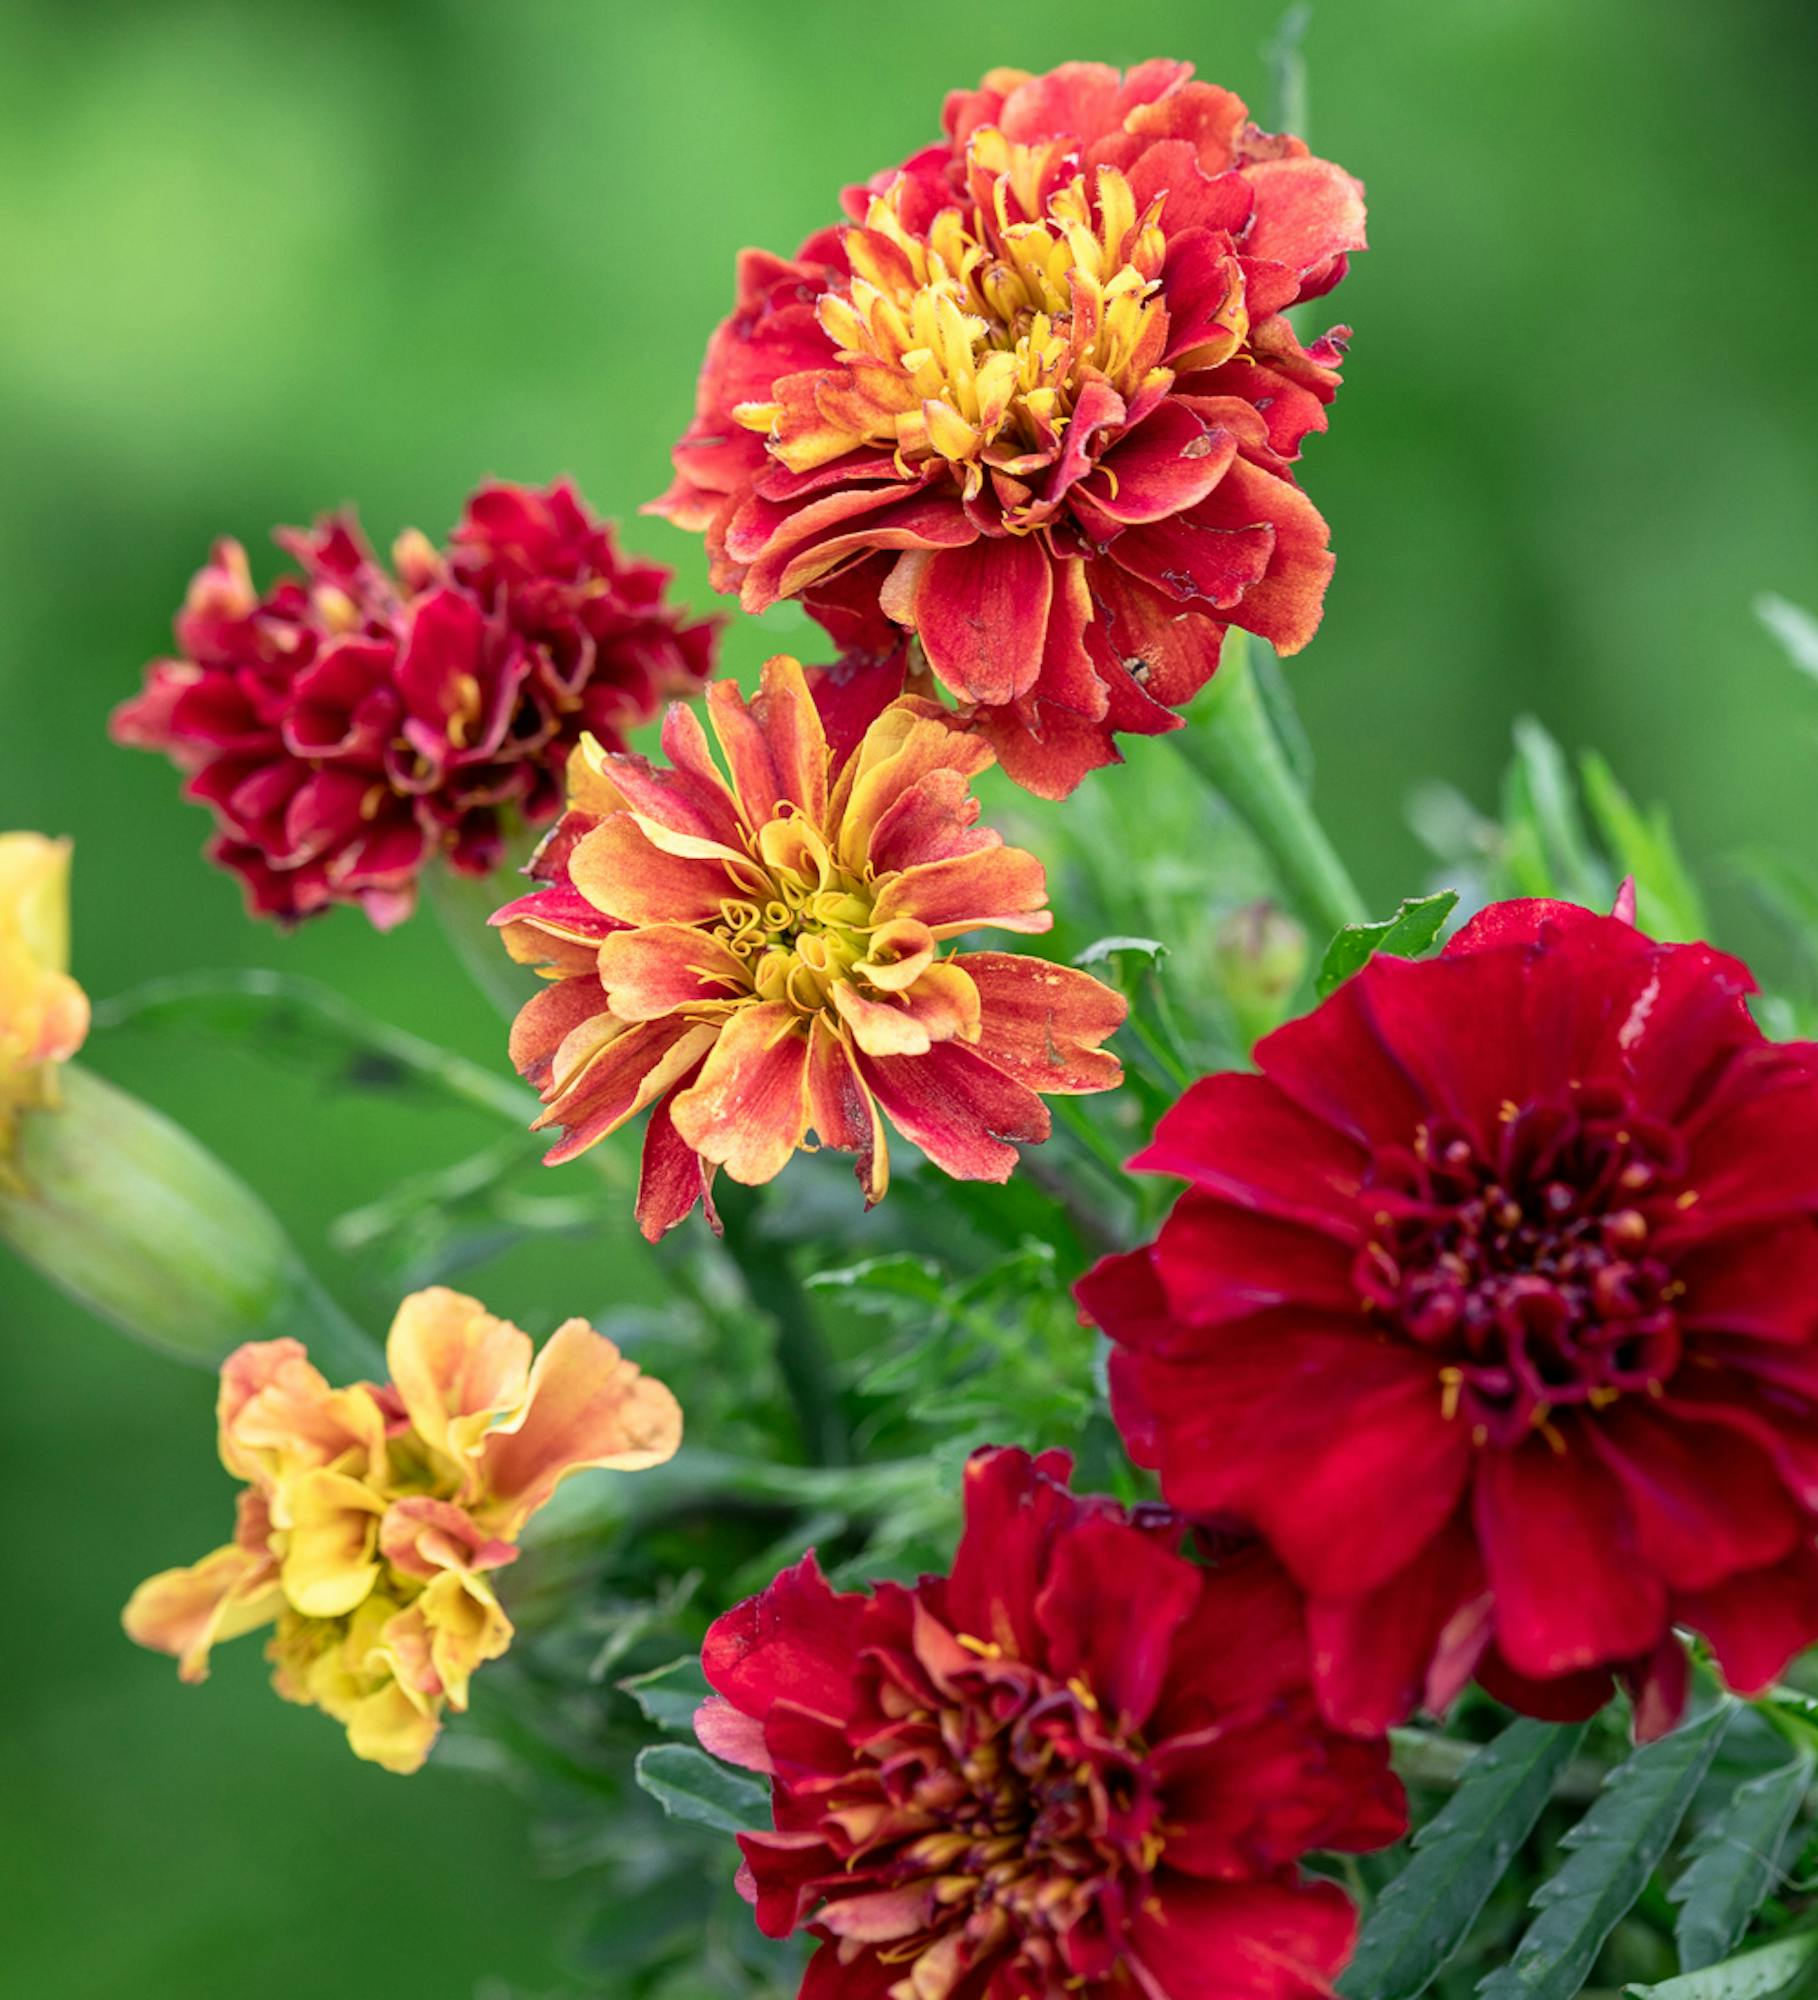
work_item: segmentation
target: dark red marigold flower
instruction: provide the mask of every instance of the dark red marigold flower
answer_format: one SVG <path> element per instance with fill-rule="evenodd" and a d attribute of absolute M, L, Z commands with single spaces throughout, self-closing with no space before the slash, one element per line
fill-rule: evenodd
<path fill-rule="evenodd" d="M 1257 1548 L 1214 1570 L 1185 1560 L 1170 1516 L 1069 1493 L 1067 1455 L 985 1450 L 967 1466 L 964 1533 L 950 1575 L 861 1594 L 834 1593 L 810 1556 L 711 1627 L 702 1664 L 719 1697 L 700 1709 L 696 1728 L 709 1750 L 772 1777 L 774 1830 L 742 1834 L 741 1886 L 771 1937 L 805 1928 L 821 1941 L 801 1991 L 815 2000 L 1044 2000 L 1061 1994 L 1163 2000 L 1314 2000 L 1350 1953 L 1355 1913 L 1336 1883 L 1302 1881 L 1297 1864 L 1308 1850 L 1381 1847 L 1405 1830 L 1404 1802 L 1383 1747 L 1336 1734 L 1314 1712 L 1299 1597 L 1277 1564 Z"/>
<path fill-rule="evenodd" d="M 1433 961 L 1375 960 L 1313 1012 L 1258 1045 L 1259 1074 L 1219 1074 L 1193 1085 L 1134 1164 L 1191 1183 L 1152 1246 L 1104 1261 L 1080 1287 L 1085 1309 L 1115 1340 L 1114 1399 L 1127 1442 L 1183 1512 L 1235 1517 L 1261 1531 L 1305 1588 L 1322 1706 L 1339 1727 L 1379 1729 L 1420 1703 L 1442 1709 L 1472 1675 L 1518 1709 L 1559 1718 L 1590 1713 L 1621 1674 L 1636 1692 L 1641 1730 L 1665 1728 L 1683 1708 L 1686 1665 L 1673 1626 L 1703 1632 L 1735 1687 L 1759 1691 L 1818 1630 L 1818 1050 L 1767 1042 L 1748 1014 L 1749 972 L 1705 945 L 1657 945 L 1620 919 L 1530 900 L 1491 907 Z"/>
<path fill-rule="evenodd" d="M 487 874 L 502 857 L 508 815 L 534 825 L 555 816 L 567 754 L 585 732 L 617 746 L 671 694 L 696 689 L 711 670 L 715 622 L 690 622 L 665 600 L 669 571 L 618 551 L 611 527 L 593 519 L 569 483 L 543 490 L 492 484 L 474 494 L 444 556 L 413 531 L 396 544 L 393 574 L 378 564 L 349 515 L 275 537 L 301 568 L 260 595 L 240 544 L 224 539 L 194 580 L 175 628 L 181 657 L 153 662 L 143 692 L 114 713 L 115 740 L 168 754 L 188 776 L 186 795 L 213 807 L 218 828 L 209 856 L 242 878 L 252 912 L 290 922 L 339 902 L 357 903 L 383 929 L 411 913 L 419 872 L 437 856 L 461 873 Z"/>
<path fill-rule="evenodd" d="M 709 344 L 692 424 L 674 453 L 678 479 L 655 510 L 707 535 L 715 583 L 753 611 L 795 596 L 849 653 L 901 675 L 910 633 L 938 683 L 971 712 L 1017 783 L 1054 798 L 1115 757 L 1117 732 L 1161 733 L 1214 670 L 1225 625 L 1238 623 L 1291 654 L 1312 637 L 1332 567 L 1327 528 L 1289 469 L 1335 392 L 1347 328 L 1303 349 L 1285 309 L 1330 290 L 1364 240 L 1362 189 L 1297 139 L 1261 133 L 1232 92 L 1191 80 L 1191 65 L 1155 60 L 1123 74 L 1097 63 L 1071 63 L 1041 77 L 1004 69 L 947 99 L 944 139 L 842 197 L 848 222 L 811 236 L 793 260 L 751 250 L 740 261 L 735 310 Z"/>

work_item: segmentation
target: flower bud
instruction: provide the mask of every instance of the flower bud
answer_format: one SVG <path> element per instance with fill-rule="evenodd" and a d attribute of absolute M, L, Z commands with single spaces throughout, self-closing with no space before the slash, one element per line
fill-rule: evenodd
<path fill-rule="evenodd" d="M 1245 1047 L 1279 1025 L 1305 972 L 1308 954 L 1305 932 L 1290 918 L 1265 900 L 1233 912 L 1218 927 L 1214 949 L 1220 987 L 1233 1011 Z"/>
<path fill-rule="evenodd" d="M 180 1127 L 84 1068 L 62 1071 L 59 1106 L 26 1111 L 17 1118 L 10 1185 L 0 1185 L 0 1238 L 71 1297 L 128 1333 L 170 1355 L 211 1368 L 247 1339 L 276 1334 L 303 1336 L 336 1372 L 358 1373 L 370 1365 L 374 1351 L 320 1290 L 275 1217 L 235 1174 Z"/>

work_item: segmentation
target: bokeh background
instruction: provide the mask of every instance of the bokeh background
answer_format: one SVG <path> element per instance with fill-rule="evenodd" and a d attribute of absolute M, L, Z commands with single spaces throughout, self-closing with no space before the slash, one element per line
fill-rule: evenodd
<path fill-rule="evenodd" d="M 330 981 L 379 1014 L 501 1063 L 501 1031 L 427 920 L 383 941 L 345 912 L 287 939 L 243 921 L 235 889 L 196 858 L 205 827 L 159 763 L 110 748 L 104 731 L 209 543 L 355 499 L 380 544 L 411 522 L 439 537 L 480 474 L 541 480 L 564 470 L 706 601 L 694 544 L 634 509 L 663 486 L 704 336 L 729 301 L 733 253 L 750 241 L 787 248 L 830 215 L 834 190 L 930 137 L 943 91 L 994 64 L 1181 54 L 1267 111 L 1277 0 L 1049 0 L 1041 8 L 588 0 L 289 0 L 285 5 L 5 0 L 0 41 L 0 822 L 77 836 L 77 970 L 98 997 L 185 968 L 270 964 Z M 1723 857 L 1768 842 L 1809 854 L 1818 828 L 1818 699 L 1750 618 L 1759 591 L 1818 602 L 1818 375 L 1806 351 L 1818 314 L 1818 17 L 1803 0 L 1325 1 L 1307 36 L 1314 143 L 1368 181 L 1374 243 L 1335 302 L 1358 331 L 1335 424 L 1305 468 L 1341 554 L 1321 641 L 1290 670 L 1318 756 L 1322 808 L 1376 906 L 1420 885 L 1426 863 L 1403 818 L 1410 787 L 1440 773 L 1487 802 L 1517 713 L 1607 752 L 1632 791 L 1669 802 L 1728 940 L 1752 947 L 1759 927 Z M 435 1768 L 407 1784 L 351 1760 L 332 1726 L 270 1700 L 255 1645 L 230 1650 L 202 1692 L 120 1638 L 116 1609 L 138 1577 L 220 1539 L 229 1487 L 211 1458 L 210 1381 L 129 1348 L 10 1264 L 1 1268 L 0 1958 L 9 1991 L 92 1998 L 385 1991 L 401 2000 L 567 1993 L 553 1959 L 565 1902 L 529 1856 L 521 1802 L 461 1770 Z M 491 1136 L 454 1113 L 383 1114 L 272 1071 L 256 1050 L 120 1031 L 96 1039 L 94 1065 L 179 1116 L 238 1164 L 320 1259 L 332 1215 Z M 643 1287 L 641 1253 L 611 1235 L 510 1261 L 492 1300 L 541 1334 L 590 1286 Z M 770 648 L 750 629 L 731 639 L 739 665 Z M 331 1283 L 368 1314 L 354 1275 L 329 1265 Z"/>

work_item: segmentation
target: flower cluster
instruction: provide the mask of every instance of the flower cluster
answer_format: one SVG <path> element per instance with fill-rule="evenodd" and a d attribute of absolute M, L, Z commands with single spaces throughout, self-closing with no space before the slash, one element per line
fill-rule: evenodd
<path fill-rule="evenodd" d="M 1391 1843 L 1405 1828 L 1404 1804 L 1382 1744 L 1348 1740 L 1321 1721 L 1313 1705 L 1300 1600 L 1282 1572 L 1259 1550 L 1207 1569 L 1177 1554 L 1178 1523 L 1068 1492 L 1065 1454 L 977 1453 L 966 1470 L 964 1532 L 949 1576 L 836 1594 L 810 1556 L 711 1628 L 702 1663 L 716 1695 L 696 1717 L 706 1747 L 773 1780 L 774 1830 L 742 1833 L 743 1887 L 768 1935 L 806 1929 L 822 1942 L 802 1991 L 931 2000 L 1032 2000 L 1035 1995 L 1226 1994 L 1316 2000 L 1348 1956 L 1355 1918 L 1336 1884 L 1300 1880 L 1297 1862 L 1309 1849 L 1366 1850 Z"/>
<path fill-rule="evenodd" d="M 1261 133 L 1233 93 L 1193 79 L 1190 65 L 1156 60 L 1128 72 L 1076 62 L 1041 76 L 1001 70 L 947 100 L 944 139 L 845 195 L 846 222 L 811 236 L 794 258 L 746 252 L 734 311 L 708 347 L 694 422 L 674 453 L 678 478 L 658 510 L 707 535 L 715 582 L 753 611 L 795 596 L 845 648 L 901 678 L 910 633 L 935 681 L 970 712 L 1017 783 L 1054 798 L 1115 757 L 1118 732 L 1163 732 L 1214 670 L 1225 625 L 1235 622 L 1293 653 L 1313 635 L 1332 568 L 1327 527 L 1290 470 L 1307 433 L 1324 428 L 1348 329 L 1302 347 L 1286 310 L 1332 289 L 1365 236 L 1359 185 L 1296 139 Z"/>
<path fill-rule="evenodd" d="M 584 731 L 617 745 L 669 695 L 700 685 L 711 667 L 714 630 L 666 605 L 667 570 L 624 555 L 566 482 L 541 490 L 491 484 L 472 496 L 444 554 L 414 532 L 399 539 L 390 573 L 375 560 L 350 516 L 277 536 L 301 569 L 260 595 L 239 544 L 224 540 L 193 582 L 175 629 L 181 657 L 153 663 L 143 692 L 115 713 L 118 740 L 167 754 L 188 774 L 187 795 L 212 807 L 219 826 L 209 854 L 242 879 L 253 912 L 291 922 L 339 902 L 356 903 L 382 929 L 410 914 L 420 871 L 434 859 L 473 875 L 498 865 L 513 817 L 539 825 L 559 809 L 562 764 Z"/>
<path fill-rule="evenodd" d="M 1687 1665 L 1674 1626 L 1702 1631 L 1734 1686 L 1755 1692 L 1818 1635 L 1818 1150 L 1818 1061 L 1809 1047 L 1768 1043 L 1750 1017 L 1746 968 L 1703 945 L 1657 945 L 1621 918 L 1531 900 L 1491 906 L 1434 961 L 1375 960 L 1317 1009 L 1258 1046 L 1259 1074 L 1214 1075 L 1191 1088 L 1134 1164 L 1190 1183 L 1154 1244 L 1103 1262 L 1080 1289 L 1088 1312 L 1114 1339 L 1113 1400 L 1129 1446 L 1185 1512 L 1238 1518 L 1264 1534 L 1306 1590 L 1323 1708 L 1342 1727 L 1380 1730 L 1421 1702 L 1442 1709 L 1472 1675 L 1513 1706 L 1544 1716 L 1585 1716 L 1607 1698 L 1613 1669 L 1634 1687 L 1643 1731 L 1670 1726 L 1684 1706 Z"/>
<path fill-rule="evenodd" d="M 568 1474 L 587 1467 L 642 1470 L 671 1458 L 681 1439 L 681 1414 L 672 1395 L 578 1318 L 562 1325 L 533 1360 L 530 1338 L 471 1299 L 437 1287 L 404 1300 L 387 1339 L 388 1383 L 332 1388 L 293 1339 L 247 1344 L 223 1366 L 217 1407 L 222 1463 L 243 1482 L 233 1540 L 191 1567 L 159 1573 L 138 1588 L 123 1617 L 131 1638 L 177 1657 L 184 1681 L 205 1679 L 213 1644 L 276 1621 L 267 1650 L 278 1694 L 342 1722 L 354 1753 L 398 1772 L 416 1771 L 430 1751 L 446 1707 L 465 1710 L 473 1671 L 506 1650 L 514 1633 L 488 1578 L 517 1556 L 520 1532 Z"/>
<path fill-rule="evenodd" d="M 512 1032 L 512 1058 L 548 1106 L 541 1122 L 564 1130 L 548 1160 L 566 1161 L 649 1108 L 638 1216 L 651 1239 L 683 1220 L 709 1191 L 715 1168 L 748 1185 L 772 1179 L 814 1130 L 821 1144 L 855 1153 L 868 1204 L 882 1199 L 889 1173 L 883 1117 L 950 1175 L 1003 1181 L 1017 1158 L 1010 1141 L 1042 1141 L 1050 1129 L 1041 1094 L 1111 1089 L 1121 1070 L 1098 1046 L 1123 1018 L 1123 1000 L 1082 971 L 998 952 L 942 953 L 945 942 L 981 927 L 1040 933 L 1050 926 L 1042 865 L 979 825 L 969 783 L 991 760 L 990 748 L 935 703 L 902 697 L 877 716 L 849 756 L 835 757 L 801 666 L 784 656 L 765 666 L 761 693 L 748 704 L 732 681 L 713 686 L 707 709 L 730 777 L 720 774 L 694 712 L 675 706 L 663 729 L 669 769 L 585 743 L 570 768 L 570 810 L 531 868 L 544 885 L 494 916 L 514 957 L 542 966 L 555 981 L 525 1006 Z"/>
<path fill-rule="evenodd" d="M 79 1051 L 88 1030 L 89 1008 L 85 994 L 69 974 L 68 887 L 71 844 L 30 832 L 0 833 L 0 1179 L 5 1179 L 18 1113 L 55 1102 L 58 1066 Z"/>

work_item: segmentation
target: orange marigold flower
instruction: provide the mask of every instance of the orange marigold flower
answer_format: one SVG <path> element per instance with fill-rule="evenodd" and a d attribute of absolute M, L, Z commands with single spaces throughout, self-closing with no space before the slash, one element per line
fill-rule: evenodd
<path fill-rule="evenodd" d="M 58 1066 L 75 1054 L 86 1037 L 90 1017 L 86 996 L 67 972 L 69 953 L 68 886 L 71 843 L 30 832 L 0 833 L 0 1180 L 6 1176 L 5 1162 L 19 1111 L 54 1103 Z"/>
<path fill-rule="evenodd" d="M 679 1446 L 683 1419 L 673 1396 L 579 1318 L 564 1323 L 534 1359 L 529 1337 L 460 1293 L 433 1287 L 403 1301 L 387 1339 L 388 1383 L 332 1388 L 294 1339 L 246 1344 L 222 1368 L 217 1409 L 222 1463 L 242 1481 L 234 1540 L 190 1567 L 162 1572 L 138 1587 L 123 1616 L 136 1642 L 177 1656 L 183 1681 L 204 1680 L 212 1644 L 276 1621 L 267 1650 L 278 1694 L 342 1722 L 356 1755 L 406 1774 L 425 1761 L 446 1707 L 465 1710 L 473 1670 L 506 1651 L 514 1632 L 491 1587 L 490 1574 L 516 1558 L 521 1530 L 569 1473 L 592 1466 L 637 1471 L 666 1461 Z"/>
<path fill-rule="evenodd" d="M 933 676 L 976 720 L 1019 785 L 1054 798 L 1115 757 L 1118 732 L 1161 733 L 1215 668 L 1225 627 L 1234 622 L 1292 653 L 1313 636 L 1332 568 L 1326 523 L 1296 483 L 1291 465 L 1335 394 L 1348 328 L 1302 347 L 1286 311 L 1332 289 L 1365 239 L 1361 186 L 1297 138 L 1260 132 L 1239 98 L 1167 60 L 1119 71 L 1073 62 L 1042 76 L 1001 69 L 946 101 L 943 139 L 844 195 L 845 222 L 812 235 L 792 259 L 749 250 L 740 261 L 735 309 L 709 343 L 692 424 L 675 449 L 676 482 L 654 510 L 706 534 L 715 584 L 754 611 L 797 597 L 853 658 L 901 678 L 912 633 Z"/>
<path fill-rule="evenodd" d="M 545 885 L 494 915 L 513 957 L 541 966 L 554 982 L 525 1006 L 512 1030 L 511 1057 L 548 1106 L 539 1124 L 564 1130 L 547 1161 L 564 1162 L 650 1108 L 637 1215 L 653 1241 L 709 1194 L 715 1168 L 748 1185 L 769 1181 L 808 1140 L 855 1153 L 868 1205 L 883 1197 L 889 1167 L 881 1113 L 940 1168 L 959 1178 L 1004 1181 L 1016 1161 L 1012 1142 L 1045 1140 L 1051 1124 L 1040 1095 L 1114 1088 L 1122 1070 L 1099 1046 L 1124 1017 L 1123 1000 L 1084 972 L 999 951 L 943 955 L 944 943 L 980 927 L 1042 933 L 1052 925 L 1042 864 L 979 825 L 970 781 L 992 762 L 992 749 L 933 701 L 903 697 L 878 714 L 849 755 L 835 755 L 800 664 L 783 655 L 766 663 L 760 692 L 749 704 L 730 680 L 711 687 L 708 710 L 730 780 L 719 771 L 695 713 L 672 706 L 662 734 L 671 769 L 585 742 L 570 765 L 570 809 L 529 871 Z"/>

